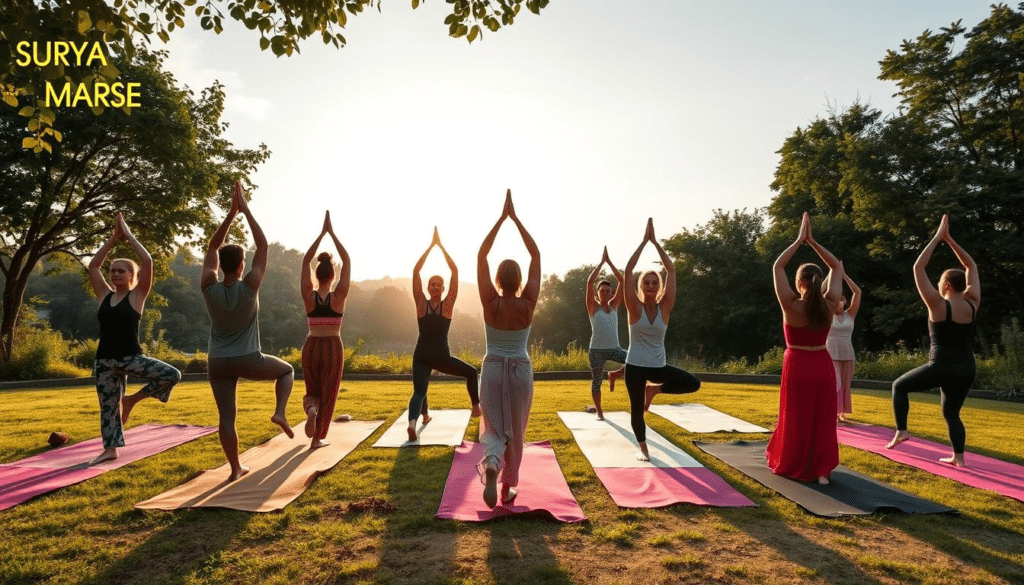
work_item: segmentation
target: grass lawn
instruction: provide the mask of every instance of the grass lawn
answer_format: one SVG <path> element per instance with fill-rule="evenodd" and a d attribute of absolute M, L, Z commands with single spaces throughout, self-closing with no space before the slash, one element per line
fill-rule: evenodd
<path fill-rule="evenodd" d="M 407 406 L 410 382 L 345 382 L 336 413 L 350 413 L 357 419 L 384 419 L 388 422 L 281 513 L 255 514 L 225 510 L 141 512 L 131 506 L 181 483 L 199 470 L 218 466 L 225 461 L 215 434 L 0 512 L 0 583 L 440 583 L 1024 583 L 1024 503 L 957 483 L 851 448 L 841 447 L 841 463 L 900 488 L 961 510 L 962 516 L 881 515 L 835 520 L 817 518 L 693 447 L 690 440 L 764 439 L 766 435 L 692 435 L 655 415 L 648 415 L 649 425 L 719 474 L 760 507 L 724 510 L 685 505 L 653 510 L 620 509 L 614 504 L 555 412 L 580 409 L 589 402 L 589 381 L 537 382 L 528 439 L 550 439 L 564 474 L 589 521 L 576 526 L 541 520 L 504 520 L 481 525 L 434 519 L 454 452 L 451 448 L 371 449 L 370 445 Z M 7 391 L 0 393 L 0 462 L 7 463 L 42 451 L 49 432 L 62 429 L 76 442 L 98 436 L 98 406 L 93 387 Z M 969 450 L 1024 465 L 1024 405 L 969 399 L 964 410 Z M 696 394 L 685 397 L 771 429 L 779 397 L 776 387 L 708 383 Z M 136 408 L 129 426 L 149 422 L 217 425 L 213 399 L 206 383 L 185 383 L 176 388 L 168 405 L 146 400 Z M 242 450 L 271 438 L 272 386 L 247 382 L 239 387 L 239 431 Z M 937 396 L 912 395 L 910 429 L 915 435 L 946 442 Z M 887 393 L 854 390 L 854 420 L 891 426 L 891 408 Z M 430 392 L 431 408 L 465 408 L 469 403 L 462 385 L 433 382 Z M 349 512 L 347 504 L 371 497 L 383 497 L 398 508 L 391 513 Z M 628 410 L 624 388 L 609 394 L 605 385 L 604 410 Z M 300 422 L 302 385 L 298 384 L 291 400 L 290 420 Z M 475 439 L 479 422 L 472 420 L 466 436 Z"/>

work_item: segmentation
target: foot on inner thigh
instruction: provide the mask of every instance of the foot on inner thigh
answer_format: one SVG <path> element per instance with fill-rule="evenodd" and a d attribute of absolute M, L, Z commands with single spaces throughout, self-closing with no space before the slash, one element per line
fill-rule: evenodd
<path fill-rule="evenodd" d="M 894 436 L 890 442 L 886 445 L 885 449 L 892 449 L 897 445 L 909 439 L 910 435 L 908 431 L 904 430 L 897 430 Z"/>
<path fill-rule="evenodd" d="M 307 437 L 312 438 L 315 432 L 316 418 L 319 410 L 314 406 L 310 406 L 307 410 L 307 419 L 304 426 L 304 432 Z"/>
<path fill-rule="evenodd" d="M 145 396 L 138 392 L 131 395 L 124 395 L 121 400 L 121 419 L 122 425 L 126 424 L 135 405 Z"/>
<path fill-rule="evenodd" d="M 330 445 L 330 442 L 324 439 L 313 439 L 310 445 L 310 450 L 313 450 Z"/>
<path fill-rule="evenodd" d="M 271 417 L 270 421 L 281 427 L 284 433 L 290 438 L 294 438 L 294 433 L 291 427 L 284 416 L 275 414 Z"/>
<path fill-rule="evenodd" d="M 240 466 L 238 470 L 233 470 L 229 476 L 228 482 L 232 482 L 249 473 L 250 469 L 246 466 Z"/>
<path fill-rule="evenodd" d="M 92 465 L 108 461 L 117 459 L 118 457 L 117 448 L 107 448 L 99 455 L 91 461 L 88 465 Z"/>
<path fill-rule="evenodd" d="M 657 394 L 661 393 L 661 385 L 648 384 L 646 388 L 645 395 L 645 402 L 644 409 L 646 412 L 649 408 L 654 398 Z"/>

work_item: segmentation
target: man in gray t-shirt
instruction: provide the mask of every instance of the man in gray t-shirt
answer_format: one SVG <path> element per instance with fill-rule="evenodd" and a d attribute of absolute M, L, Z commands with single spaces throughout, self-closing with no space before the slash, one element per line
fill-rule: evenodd
<path fill-rule="evenodd" d="M 211 321 L 208 356 L 208 377 L 219 412 L 219 438 L 232 470 L 228 481 L 236 480 L 250 470 L 239 463 L 238 440 L 235 423 L 237 382 L 239 378 L 254 380 L 275 380 L 276 408 L 271 420 L 290 437 L 294 436 L 286 417 L 287 404 L 292 388 L 294 375 L 292 367 L 281 359 L 261 353 L 258 319 L 259 305 L 258 293 L 267 265 L 268 243 L 260 227 L 253 216 L 239 184 L 236 180 L 231 208 L 223 222 L 211 238 L 204 261 L 200 285 Z M 256 245 L 252 268 L 245 275 L 244 249 L 236 244 L 223 245 L 234 218 L 240 213 L 245 215 Z M 218 269 L 224 270 L 224 281 L 218 279 Z"/>

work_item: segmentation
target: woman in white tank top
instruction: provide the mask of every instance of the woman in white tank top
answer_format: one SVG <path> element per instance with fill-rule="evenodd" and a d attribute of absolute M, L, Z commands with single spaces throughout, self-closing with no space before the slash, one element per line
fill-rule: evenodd
<path fill-rule="evenodd" d="M 626 351 L 620 347 L 618 332 L 618 308 L 623 298 L 623 274 L 614 267 L 608 256 L 606 246 L 601 261 L 594 269 L 589 276 L 585 293 L 585 302 L 592 328 L 592 336 L 590 341 L 588 355 L 592 378 L 591 390 L 598 421 L 603 419 L 603 411 L 601 405 L 601 388 L 605 362 L 610 361 L 624 364 L 626 359 Z M 615 278 L 616 286 L 614 292 L 610 282 L 604 280 L 600 282 L 595 291 L 595 283 L 602 265 L 607 264 Z M 610 390 L 614 390 L 614 381 L 624 375 L 624 367 L 617 370 L 608 372 Z"/>
<path fill-rule="evenodd" d="M 854 320 L 859 310 L 861 299 L 861 290 L 848 275 L 844 274 L 844 280 L 850 288 L 852 294 L 848 306 L 845 294 L 840 296 L 840 300 L 832 317 L 832 324 L 826 342 L 826 347 L 833 361 L 836 374 L 837 386 L 837 413 L 839 421 L 846 421 L 846 415 L 852 412 L 851 393 L 851 385 L 855 364 L 855 355 L 852 343 L 852 334 L 854 327 Z"/>
<path fill-rule="evenodd" d="M 644 239 L 627 264 L 625 270 L 625 283 L 632 283 L 632 273 L 646 244 L 650 242 L 658 253 L 667 273 L 663 286 L 660 273 L 648 270 L 640 277 L 636 291 L 626 285 L 624 297 L 630 326 L 630 341 L 626 359 L 625 378 L 631 411 L 631 424 L 641 453 L 636 457 L 642 461 L 649 461 L 644 413 L 657 393 L 683 394 L 698 391 L 701 382 L 690 373 L 667 364 L 664 341 L 670 314 L 675 302 L 676 285 L 674 264 L 654 236 L 653 220 L 649 219 Z"/>

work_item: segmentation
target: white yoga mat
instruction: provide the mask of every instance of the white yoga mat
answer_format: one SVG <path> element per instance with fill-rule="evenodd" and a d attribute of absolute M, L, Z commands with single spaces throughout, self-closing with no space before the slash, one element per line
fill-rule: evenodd
<path fill-rule="evenodd" d="M 430 410 L 431 419 L 429 423 L 423 424 L 419 418 L 417 430 L 418 441 L 409 441 L 407 432 L 408 424 L 408 409 L 406 409 L 393 424 L 378 440 L 372 447 L 404 447 L 422 445 L 458 446 L 462 444 L 471 413 L 470 409 Z"/>
<path fill-rule="evenodd" d="M 583 453 L 594 468 L 660 468 L 703 467 L 700 463 L 669 441 L 648 427 L 645 435 L 650 457 L 650 462 L 642 462 L 635 458 L 640 451 L 630 424 L 630 414 L 626 412 L 605 412 L 603 421 L 598 421 L 593 414 L 582 412 L 558 412 L 559 416 L 570 430 Z"/>
<path fill-rule="evenodd" d="M 698 433 L 728 432 L 749 433 L 760 433 L 769 432 L 769 430 L 718 411 L 699 403 L 651 405 L 649 411 L 666 419 L 689 432 Z"/>

